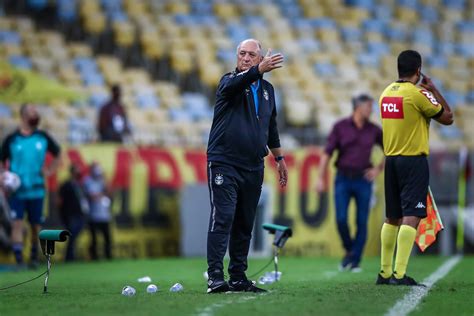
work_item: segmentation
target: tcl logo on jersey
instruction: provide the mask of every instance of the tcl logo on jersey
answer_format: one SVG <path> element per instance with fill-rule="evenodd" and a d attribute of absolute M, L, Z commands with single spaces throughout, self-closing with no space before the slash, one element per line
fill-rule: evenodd
<path fill-rule="evenodd" d="M 381 115 L 383 119 L 403 119 L 404 117 L 403 106 L 403 97 L 385 97 L 382 99 L 381 106 Z"/>

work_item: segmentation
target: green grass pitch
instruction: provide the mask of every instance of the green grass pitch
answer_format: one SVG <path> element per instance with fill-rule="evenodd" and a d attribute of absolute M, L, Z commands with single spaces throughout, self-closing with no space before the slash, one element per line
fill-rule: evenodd
<path fill-rule="evenodd" d="M 145 260 L 120 260 L 108 262 L 68 264 L 54 262 L 49 282 L 49 294 L 42 294 L 43 278 L 21 286 L 0 292 L 0 315 L 207 315 L 383 315 L 411 289 L 407 287 L 379 286 L 374 285 L 378 267 L 378 258 L 365 258 L 362 265 L 363 273 L 337 272 L 337 259 L 319 258 L 295 258 L 281 257 L 279 269 L 283 272 L 281 281 L 275 284 L 262 286 L 269 290 L 268 294 L 260 295 L 246 293 L 206 295 L 206 282 L 203 276 L 206 266 L 205 259 L 184 259 L 180 258 Z M 434 285 L 412 314 L 417 315 L 474 315 L 474 257 L 465 257 L 447 276 Z M 447 259 L 440 257 L 418 256 L 412 258 L 409 267 L 409 274 L 420 281 L 432 273 Z M 0 288 L 17 283 L 40 274 L 42 270 L 21 272 L 0 272 Z M 146 293 L 146 284 L 137 282 L 137 278 L 149 275 L 161 290 L 155 294 Z M 255 259 L 250 261 L 249 274 L 258 270 L 266 263 L 268 259 Z M 137 289 L 137 294 L 132 297 L 121 296 L 121 290 L 124 285 L 131 285 Z M 177 282 L 183 283 L 184 291 L 176 293 L 169 292 L 170 286 Z"/>

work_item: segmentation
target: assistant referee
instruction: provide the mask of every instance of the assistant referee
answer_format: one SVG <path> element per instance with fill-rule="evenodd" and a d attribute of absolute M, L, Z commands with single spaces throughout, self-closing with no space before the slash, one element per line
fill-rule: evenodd
<path fill-rule="evenodd" d="M 451 125 L 453 121 L 453 114 L 449 106 L 430 78 L 421 72 L 422 58 L 418 52 L 411 50 L 407 50 L 400 53 L 398 57 L 398 66 L 399 80 L 389 85 L 383 92 L 379 101 L 382 123 L 384 152 L 386 157 L 385 170 L 385 191 L 386 219 L 381 231 L 381 270 L 375 284 L 408 285 L 419 285 L 414 279 L 405 275 L 411 251 L 415 240 L 417 229 L 420 219 L 426 217 L 426 203 L 429 181 L 429 170 L 427 157 L 429 153 L 429 127 L 431 118 L 444 125 Z M 392 263 L 395 245 L 397 249 L 394 269 L 392 271 Z M 420 87 L 415 86 L 421 80 Z"/>

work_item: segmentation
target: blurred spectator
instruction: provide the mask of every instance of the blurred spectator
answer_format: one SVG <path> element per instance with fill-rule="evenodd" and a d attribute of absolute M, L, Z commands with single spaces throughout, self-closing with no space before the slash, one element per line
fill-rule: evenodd
<path fill-rule="evenodd" d="M 23 267 L 23 223 L 24 213 L 28 212 L 28 219 L 31 226 L 31 255 L 30 266 L 34 268 L 38 265 L 38 234 L 44 221 L 43 210 L 43 202 L 46 193 L 44 179 L 55 172 L 59 163 L 60 147 L 46 132 L 39 129 L 40 116 L 35 106 L 26 103 L 20 109 L 21 122 L 19 128 L 5 138 L 1 148 L 0 159 L 4 166 L 8 166 L 11 172 L 19 176 L 21 184 L 17 190 L 10 195 L 9 202 L 13 221 L 12 238 L 12 246 L 16 261 L 19 267 Z M 48 152 L 54 156 L 52 163 L 45 165 L 45 159 Z"/>
<path fill-rule="evenodd" d="M 121 100 L 121 87 L 115 84 L 111 89 L 111 99 L 101 107 L 99 114 L 98 126 L 98 130 L 100 141 L 107 142 L 111 142 L 124 143 L 130 135 L 130 128 L 126 112 Z"/>
<path fill-rule="evenodd" d="M 97 248 L 97 233 L 100 232 L 104 239 L 104 252 L 107 259 L 112 259 L 111 248 L 111 235 L 110 231 L 111 209 L 110 211 L 111 203 L 110 199 L 107 195 L 107 189 L 102 169 L 98 163 L 95 162 L 90 165 L 90 173 L 86 178 L 84 182 L 85 191 L 88 198 L 90 207 L 89 224 L 91 235 L 91 244 L 89 248 L 91 259 L 96 260 L 98 259 Z"/>
<path fill-rule="evenodd" d="M 353 272 L 360 272 L 360 263 L 367 236 L 367 224 L 369 215 L 373 181 L 383 169 L 384 159 L 375 168 L 371 161 L 372 148 L 376 145 L 382 146 L 382 128 L 369 121 L 372 112 L 373 100 L 370 96 L 363 94 L 353 99 L 353 114 L 349 117 L 342 119 L 335 124 L 328 138 L 327 144 L 321 160 L 322 169 L 317 188 L 318 192 L 327 192 L 327 185 L 326 180 L 330 158 L 335 150 L 339 151 L 336 162 L 337 173 L 334 186 L 334 192 L 337 227 L 346 253 L 341 263 L 341 270 L 349 269 Z M 348 209 L 351 198 L 354 198 L 357 206 L 357 231 L 354 238 L 351 237 L 348 225 Z"/>
<path fill-rule="evenodd" d="M 59 197 L 58 202 L 61 219 L 66 229 L 71 232 L 71 236 L 68 241 L 65 259 L 67 261 L 73 261 L 75 258 L 75 246 L 77 238 L 84 226 L 85 222 L 85 217 L 89 212 L 89 205 L 84 191 L 81 184 L 81 178 L 82 176 L 80 168 L 75 165 L 70 165 L 70 178 L 62 184 L 59 190 Z"/>

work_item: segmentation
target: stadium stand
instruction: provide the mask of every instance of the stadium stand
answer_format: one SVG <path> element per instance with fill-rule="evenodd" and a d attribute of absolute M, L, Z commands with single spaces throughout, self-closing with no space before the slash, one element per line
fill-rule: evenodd
<path fill-rule="evenodd" d="M 109 84 L 120 83 L 124 89 L 124 98 L 134 130 L 134 142 L 144 144 L 205 146 L 211 121 L 213 94 L 222 74 L 234 68 L 236 44 L 247 37 L 259 38 L 264 46 L 283 53 L 286 57 L 285 70 L 271 73 L 269 77 L 278 90 L 279 110 L 284 139 L 289 144 L 301 145 L 318 142 L 327 134 L 334 121 L 351 111 L 350 99 L 356 92 L 367 92 L 377 98 L 385 86 L 396 78 L 396 56 L 402 49 L 415 48 L 425 56 L 424 72 L 433 77 L 458 115 L 455 128 L 436 127 L 431 135 L 434 142 L 442 145 L 473 144 L 474 96 L 474 2 L 462 0 L 405 0 L 401 1 L 351 0 L 240 0 L 236 1 L 224 0 L 203 1 L 197 0 L 65 0 L 47 1 L 6 1 L 0 20 L 0 58 L 19 68 L 34 70 L 50 78 L 54 78 L 86 97 L 80 102 L 44 105 L 54 114 L 53 119 L 45 122 L 59 140 L 75 143 L 91 142 L 96 139 L 94 124 L 97 110 L 106 100 Z M 1 128 L 7 128 L 11 121 L 6 118 L 16 115 L 7 105 L 0 105 Z M 43 18 L 55 20 L 55 29 L 45 28 Z"/>

